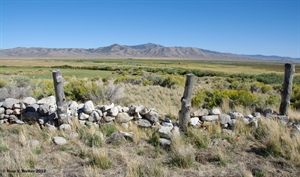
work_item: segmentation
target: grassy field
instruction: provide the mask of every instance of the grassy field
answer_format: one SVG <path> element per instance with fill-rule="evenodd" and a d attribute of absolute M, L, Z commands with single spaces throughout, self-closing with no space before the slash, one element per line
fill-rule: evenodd
<path fill-rule="evenodd" d="M 284 73 L 284 63 L 262 62 L 231 61 L 216 61 L 194 60 L 178 60 L 171 59 L 167 60 L 163 59 L 79 59 L 11 59 L 0 59 L 0 69 L 1 67 L 0 75 L 20 74 L 26 76 L 32 77 L 36 75 L 35 77 L 46 78 L 55 66 L 61 66 L 65 65 L 77 67 L 81 67 L 85 66 L 90 67 L 96 66 L 101 67 L 105 66 L 123 68 L 127 67 L 134 68 L 165 68 L 170 69 L 174 68 L 187 69 L 194 69 L 206 71 L 212 71 L 228 73 L 260 74 L 265 73 Z M 87 77 L 88 78 L 98 76 L 103 77 L 113 74 L 110 72 L 89 71 L 81 70 L 80 72 L 76 71 L 68 70 L 62 70 L 65 76 Z M 300 66 L 296 65 L 296 74 L 300 73 Z"/>
<path fill-rule="evenodd" d="M 290 127 L 290 124 L 284 125 L 276 119 L 267 119 L 262 117 L 257 130 L 239 120 L 232 135 L 223 132 L 219 123 L 208 124 L 207 130 L 190 127 L 188 134 L 176 139 L 172 139 L 173 144 L 167 148 L 161 147 L 158 142 L 157 135 L 157 127 L 146 129 L 130 123 L 127 129 L 116 123 L 112 125 L 102 125 L 98 128 L 81 126 L 75 121 L 71 131 L 52 131 L 45 128 L 41 129 L 37 124 L 31 125 L 14 125 L 4 124 L 0 125 L 0 176 L 125 176 L 129 177 L 152 176 L 189 176 L 193 177 L 212 176 L 243 176 L 247 177 L 278 176 L 300 176 L 300 134 Z M 184 89 L 184 75 L 168 74 L 168 70 L 176 71 L 176 69 L 187 70 L 194 69 L 204 71 L 225 72 L 223 73 L 257 75 L 267 73 L 275 73 L 281 76 L 284 72 L 284 63 L 233 61 L 216 61 L 144 59 L 6 59 L 0 59 L 0 87 L 13 90 L 12 84 L 24 86 L 31 84 L 28 90 L 40 96 L 54 94 L 52 79 L 52 70 L 59 67 L 66 82 L 64 88 L 68 99 L 76 94 L 81 96 L 88 93 L 87 88 L 95 91 L 95 105 L 111 104 L 111 100 L 106 97 L 96 97 L 106 92 L 111 80 L 120 79 L 118 83 L 113 82 L 112 86 L 121 85 L 123 98 L 113 103 L 123 106 L 142 105 L 148 108 L 153 108 L 165 117 L 170 118 L 173 122 L 178 120 L 178 112 L 181 108 L 181 99 Z M 261 105 L 263 109 L 270 106 L 274 110 L 278 111 L 280 100 L 280 88 L 282 77 L 279 84 L 273 84 L 264 83 L 249 77 L 215 75 L 209 75 L 195 78 L 193 97 L 200 100 L 207 96 L 206 102 L 218 108 L 224 113 L 232 112 L 228 98 L 223 100 L 224 92 L 229 96 L 240 97 L 244 95 L 245 99 L 237 101 L 248 103 L 251 98 L 255 98 L 256 105 Z M 134 137 L 123 141 L 116 145 L 105 143 L 113 131 L 134 132 Z M 18 169 L 39 169 L 46 170 L 46 174 L 30 173 L 11 173 L 6 171 Z M 236 102 L 235 110 L 245 115 L 250 114 L 255 111 L 253 107 L 240 105 Z M 300 113 L 291 106 L 289 110 L 290 121 L 300 123 Z M 292 102 L 300 107 L 300 85 L 295 84 L 296 92 Z M 55 145 L 52 139 L 56 136 L 61 136 L 67 139 L 67 145 Z M 36 146 L 30 146 L 30 140 L 39 140 L 40 144 Z M 151 73 L 144 70 L 152 68 L 161 69 Z M 296 64 L 296 77 L 300 74 L 300 67 Z M 201 106 L 192 106 L 191 111 L 197 110 Z M 230 146 L 223 146 L 224 141 L 230 142 Z M 104 136 L 103 140 L 99 135 L 100 131 Z M 72 137 L 76 131 L 78 137 Z M 161 84 L 154 84 L 158 79 Z M 99 71 L 97 67 L 104 68 Z"/>

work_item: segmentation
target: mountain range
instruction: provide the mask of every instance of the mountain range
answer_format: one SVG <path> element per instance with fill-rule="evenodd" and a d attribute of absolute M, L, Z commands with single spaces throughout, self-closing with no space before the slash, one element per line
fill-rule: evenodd
<path fill-rule="evenodd" d="M 224 53 L 213 51 L 201 49 L 193 47 L 167 47 L 157 44 L 149 43 L 144 44 L 129 46 L 127 45 L 113 44 L 109 46 L 103 47 L 84 49 L 86 48 L 52 48 L 30 47 L 31 48 L 20 47 L 8 49 L 0 49 L 0 59 L 9 58 L 161 58 L 188 59 L 211 60 L 242 60 L 265 61 L 296 62 L 300 62 L 300 58 L 296 58 L 276 56 L 252 55 L 244 55 L 228 53 Z"/>

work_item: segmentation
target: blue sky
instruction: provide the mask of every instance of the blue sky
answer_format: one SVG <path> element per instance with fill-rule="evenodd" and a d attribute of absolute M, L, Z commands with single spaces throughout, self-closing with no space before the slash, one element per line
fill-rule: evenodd
<path fill-rule="evenodd" d="M 286 56 L 300 58 L 300 0 L 181 0 L 81 0 L 1 0 L 0 9 L 1 13 L 0 20 L 0 48 L 4 49 L 18 47 L 88 48 L 94 48 L 106 46 L 116 43 L 124 45 L 136 45 L 151 42 L 171 47 L 172 46 L 194 47 L 227 53 L 244 54 L 256 54 Z"/>

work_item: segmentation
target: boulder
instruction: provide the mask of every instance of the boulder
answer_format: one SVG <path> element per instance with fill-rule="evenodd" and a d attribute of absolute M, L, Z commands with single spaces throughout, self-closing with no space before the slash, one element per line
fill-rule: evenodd
<path fill-rule="evenodd" d="M 116 117 L 108 116 L 103 116 L 103 118 L 105 121 L 106 122 L 110 122 L 116 119 L 114 118 Z"/>
<path fill-rule="evenodd" d="M 203 121 L 215 121 L 219 119 L 219 116 L 217 115 L 209 115 L 205 116 L 202 116 L 201 119 Z"/>
<path fill-rule="evenodd" d="M 238 112 L 230 112 L 229 115 L 231 118 L 232 119 L 243 118 L 244 117 L 243 114 L 242 114 Z"/>
<path fill-rule="evenodd" d="M 150 110 L 146 115 L 145 113 L 145 117 L 152 122 L 158 122 L 160 118 L 160 116 L 156 111 L 152 110 Z"/>
<path fill-rule="evenodd" d="M 35 104 L 37 102 L 36 99 L 35 99 L 32 97 L 26 97 L 21 101 L 27 106 L 33 104 Z"/>
<path fill-rule="evenodd" d="M 63 145 L 67 143 L 66 139 L 62 137 L 57 136 L 56 138 L 55 136 L 53 140 L 55 144 L 59 145 Z"/>
<path fill-rule="evenodd" d="M 200 119 L 197 117 L 192 117 L 192 119 L 191 117 L 189 121 L 190 123 L 193 127 L 199 127 L 200 125 Z"/>
<path fill-rule="evenodd" d="M 219 109 L 215 108 L 214 108 L 208 112 L 212 115 L 220 115 L 221 113 L 221 111 Z"/>
<path fill-rule="evenodd" d="M 118 115 L 119 111 L 118 107 L 111 107 L 113 108 L 109 109 L 109 115 L 113 117 L 116 117 Z"/>
<path fill-rule="evenodd" d="M 200 109 L 198 110 L 197 110 L 191 113 L 191 117 L 199 117 L 204 116 L 209 114 L 208 110 L 206 109 Z"/>
<path fill-rule="evenodd" d="M 52 106 L 56 105 L 56 98 L 53 96 L 48 96 L 50 97 L 42 98 L 42 99 L 37 101 L 37 104 L 46 104 L 50 106 Z"/>
<path fill-rule="evenodd" d="M 41 115 L 45 116 L 49 114 L 50 111 L 49 106 L 50 105 L 45 104 L 41 104 L 38 109 L 38 111 Z"/>
<path fill-rule="evenodd" d="M 97 122 L 101 120 L 101 118 L 97 111 L 95 110 L 93 111 L 92 112 L 89 117 L 89 121 L 92 121 Z"/>
<path fill-rule="evenodd" d="M 84 104 L 84 113 L 89 114 L 91 114 L 94 109 L 95 111 L 95 108 L 93 102 L 90 100 L 88 101 Z"/>
<path fill-rule="evenodd" d="M 89 115 L 84 113 L 85 112 L 83 112 L 79 114 L 79 120 L 85 120 L 89 118 Z"/>
<path fill-rule="evenodd" d="M 171 131 L 173 128 L 174 127 L 165 126 L 161 126 L 158 131 L 159 134 L 161 138 L 171 139 L 172 138 L 172 134 Z"/>
<path fill-rule="evenodd" d="M 9 98 L 5 99 L 2 105 L 2 107 L 6 108 L 7 109 L 12 109 L 14 104 L 19 103 L 20 103 L 20 100 L 12 98 Z"/>
<path fill-rule="evenodd" d="M 149 128 L 147 127 L 151 127 L 153 125 L 150 123 L 151 122 L 145 119 L 140 119 L 138 120 L 133 122 L 139 126 Z"/>
<path fill-rule="evenodd" d="M 119 123 L 125 123 L 130 121 L 134 118 L 131 116 L 128 115 L 130 114 L 123 112 L 122 112 L 118 114 L 116 118 L 116 121 Z"/>
<path fill-rule="evenodd" d="M 4 114 L 5 113 L 5 109 L 2 107 L 0 107 L 0 114 Z"/>
<path fill-rule="evenodd" d="M 230 122 L 231 121 L 231 117 L 229 115 L 225 114 L 220 114 L 219 118 L 220 116 L 220 123 L 222 124 L 226 124 Z"/>
<path fill-rule="evenodd" d="M 167 139 L 163 138 L 159 138 L 159 142 L 162 147 L 167 147 L 171 145 L 171 141 Z"/>
<path fill-rule="evenodd" d="M 13 114 L 14 111 L 11 109 L 6 109 L 5 114 L 8 115 Z"/>

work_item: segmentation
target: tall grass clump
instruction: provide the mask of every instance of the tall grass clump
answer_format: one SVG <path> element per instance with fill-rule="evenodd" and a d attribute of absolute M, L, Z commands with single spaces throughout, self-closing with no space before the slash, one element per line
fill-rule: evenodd
<path fill-rule="evenodd" d="M 198 149 L 205 148 L 207 148 L 210 143 L 211 139 L 210 140 L 210 135 L 208 133 L 204 132 L 203 132 L 199 129 L 189 128 L 187 133 L 188 139 L 187 139 L 190 143 L 195 145 Z"/>
<path fill-rule="evenodd" d="M 111 167 L 112 163 L 112 162 L 109 157 L 107 151 L 104 149 L 97 149 L 93 148 L 92 155 L 91 153 L 92 165 L 94 165 L 96 167 L 100 168 L 106 170 L 104 169 L 109 169 Z"/>
<path fill-rule="evenodd" d="M 255 138 L 261 142 L 265 147 L 268 154 L 266 155 L 271 155 L 277 157 L 283 157 L 289 160 L 291 160 L 295 162 L 299 165 L 300 165 L 300 152 L 299 154 L 300 146 L 300 136 L 298 133 L 294 133 L 285 125 L 284 125 L 278 121 L 274 120 L 265 119 L 261 119 L 257 131 L 255 135 Z"/>
<path fill-rule="evenodd" d="M 179 137 L 176 137 L 172 139 L 171 152 L 171 162 L 172 164 L 181 168 L 187 168 L 192 166 L 195 160 L 195 151 L 191 144 L 185 144 L 183 140 Z"/>

